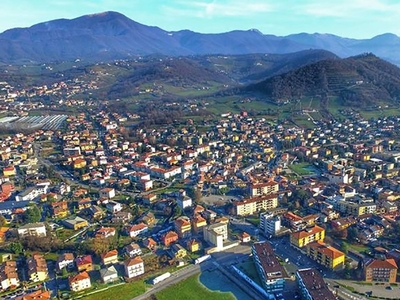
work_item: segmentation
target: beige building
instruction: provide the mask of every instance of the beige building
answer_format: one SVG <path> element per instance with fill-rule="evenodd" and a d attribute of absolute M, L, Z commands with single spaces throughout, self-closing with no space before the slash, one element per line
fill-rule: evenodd
<path fill-rule="evenodd" d="M 267 195 L 278 192 L 279 188 L 279 184 L 272 180 L 271 181 L 259 183 L 249 183 L 248 186 L 248 191 L 250 196 L 252 197 L 256 196 Z"/>
<path fill-rule="evenodd" d="M 270 211 L 278 206 L 278 198 L 276 194 L 269 194 L 271 195 L 266 195 L 250 198 L 243 201 L 237 201 L 233 203 L 235 208 L 235 211 L 236 215 L 240 216 L 244 216 L 253 214 L 262 210 Z"/>
<path fill-rule="evenodd" d="M 224 248 L 224 243 L 228 238 L 228 231 L 227 224 L 225 223 L 217 223 L 209 225 L 203 227 L 203 232 L 204 240 L 218 249 L 221 250 Z"/>
<path fill-rule="evenodd" d="M 398 268 L 395 260 L 390 258 L 390 259 L 381 260 L 377 259 L 373 259 L 367 262 L 364 267 L 364 271 L 365 281 L 370 282 L 375 281 L 392 283 L 396 282 L 397 272 Z"/>

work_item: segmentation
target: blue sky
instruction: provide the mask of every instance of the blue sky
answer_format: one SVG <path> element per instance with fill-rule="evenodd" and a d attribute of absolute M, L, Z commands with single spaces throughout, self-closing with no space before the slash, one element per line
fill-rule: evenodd
<path fill-rule="evenodd" d="M 285 35 L 302 32 L 313 33 L 329 33 L 352 38 L 370 38 L 376 35 L 389 32 L 400 35 L 400 0 L 1 0 L 0 7 L 0 33 L 9 28 L 20 27 L 28 27 L 34 24 L 60 18 L 72 19 L 83 15 L 112 10 L 117 11 L 136 21 L 146 25 L 158 26 L 166 30 L 172 31 L 187 29 L 203 33 L 218 33 L 238 29 L 244 30 L 256 28 L 265 34 Z"/>

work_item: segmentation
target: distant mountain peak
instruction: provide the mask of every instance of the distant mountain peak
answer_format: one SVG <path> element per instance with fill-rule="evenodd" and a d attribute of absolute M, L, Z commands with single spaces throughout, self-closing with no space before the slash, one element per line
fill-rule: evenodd
<path fill-rule="evenodd" d="M 218 54 L 229 55 L 259 53 L 284 54 L 310 49 L 322 49 L 332 52 L 341 57 L 347 57 L 366 52 L 372 52 L 378 56 L 400 65 L 400 51 L 399 53 L 400 38 L 393 34 L 384 34 L 371 39 L 360 40 L 344 38 L 330 34 L 310 34 L 304 33 L 285 36 L 277 36 L 269 34 L 264 34 L 257 29 L 241 30 L 234 30 L 230 32 L 211 34 L 203 34 L 188 30 L 172 31 L 166 31 L 157 27 L 144 25 L 134 21 L 119 12 L 111 11 L 106 11 L 69 19 L 58 19 L 37 24 L 27 28 L 20 28 L 10 29 L 0 34 L 0 60 L 5 63 L 47 62 L 65 60 L 73 60 L 77 57 L 94 61 L 98 61 L 128 58 L 137 55 L 163 55 L 176 56 Z"/>
<path fill-rule="evenodd" d="M 263 33 L 259 30 L 255 28 L 251 28 L 253 29 L 250 29 L 247 31 L 257 33 L 261 35 L 263 35 Z"/>
<path fill-rule="evenodd" d="M 112 11 L 106 11 L 98 13 L 97 13 L 85 15 L 82 17 L 106 17 L 108 16 L 117 17 L 121 16 L 126 17 L 126 16 L 118 12 Z"/>

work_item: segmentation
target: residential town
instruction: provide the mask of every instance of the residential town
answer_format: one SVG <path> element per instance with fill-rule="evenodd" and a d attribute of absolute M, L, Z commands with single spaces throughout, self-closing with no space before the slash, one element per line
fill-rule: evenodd
<path fill-rule="evenodd" d="M 225 266 L 234 266 L 243 280 L 259 298 L 286 299 L 301 297 L 305 299 L 350 299 L 340 287 L 335 288 L 328 280 L 345 279 L 367 283 L 381 283 L 385 294 L 397 287 L 398 266 L 400 262 L 399 230 L 400 168 L 400 144 L 397 137 L 400 127 L 400 117 L 390 117 L 366 120 L 355 114 L 336 122 L 316 122 L 314 129 L 304 129 L 288 122 L 278 123 L 250 116 L 245 110 L 239 114 L 225 113 L 215 120 L 197 121 L 190 119 L 173 126 L 151 128 L 126 125 L 139 117 L 134 114 L 113 112 L 97 107 L 60 118 L 30 119 L 30 123 L 38 122 L 41 126 L 28 132 L 1 136 L 0 144 L 1 176 L 0 180 L 1 244 L 0 282 L 3 299 L 66 299 L 85 296 L 103 288 L 121 284 L 128 285 L 141 280 L 150 285 L 158 276 L 169 275 L 194 266 L 196 261 L 207 266 L 220 252 L 232 253 L 239 249 L 246 259 L 250 259 L 257 276 L 251 276 L 234 255 L 224 266 L 224 272 L 237 272 Z M 8 87 L 1 108 L 9 105 L 14 89 Z M 12 124 L 24 115 L 16 113 L 0 122 Z M 296 288 L 287 291 L 288 282 L 296 283 Z M 60 90 L 58 85 L 43 92 Z M 83 88 L 96 88 L 91 82 Z M 313 263 L 302 263 L 303 258 Z"/>

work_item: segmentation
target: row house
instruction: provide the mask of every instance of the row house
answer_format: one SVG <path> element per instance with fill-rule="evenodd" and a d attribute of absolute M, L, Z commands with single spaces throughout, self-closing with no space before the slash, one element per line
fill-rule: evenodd
<path fill-rule="evenodd" d="M 29 280 L 35 282 L 42 281 L 46 280 L 48 276 L 48 272 L 46 260 L 44 259 L 43 255 L 35 254 L 33 256 L 27 259 L 28 276 Z"/>
<path fill-rule="evenodd" d="M 20 282 L 17 271 L 17 265 L 15 261 L 7 261 L 0 264 L 0 279 L 1 291 L 5 291 L 11 288 L 15 288 L 19 286 Z"/>

